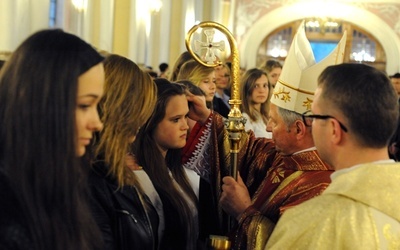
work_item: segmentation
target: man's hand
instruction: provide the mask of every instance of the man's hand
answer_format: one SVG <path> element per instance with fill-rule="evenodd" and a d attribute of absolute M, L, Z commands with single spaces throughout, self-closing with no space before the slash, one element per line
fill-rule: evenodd
<path fill-rule="evenodd" d="M 190 103 L 189 108 L 189 113 L 188 115 L 190 119 L 194 120 L 203 124 L 207 121 L 208 117 L 210 116 L 211 110 L 207 108 L 205 98 L 204 96 L 199 96 L 191 94 L 188 90 L 188 92 L 186 95 L 188 102 Z"/>
<path fill-rule="evenodd" d="M 252 204 L 247 188 L 239 174 L 237 176 L 237 182 L 232 176 L 227 176 L 222 179 L 223 183 L 222 188 L 222 193 L 220 199 L 220 204 L 225 211 L 232 216 L 233 216 L 238 220 L 243 212 Z"/>

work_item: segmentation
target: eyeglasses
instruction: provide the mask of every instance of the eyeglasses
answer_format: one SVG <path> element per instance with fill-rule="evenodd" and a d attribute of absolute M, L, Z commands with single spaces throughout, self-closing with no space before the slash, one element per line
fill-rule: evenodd
<path fill-rule="evenodd" d="M 344 132 L 347 132 L 348 130 L 339 120 L 332 116 L 328 115 L 322 115 L 312 114 L 312 112 L 311 111 L 307 111 L 302 114 L 303 122 L 308 126 L 312 126 L 307 124 L 306 118 L 316 119 L 320 119 L 324 120 L 329 119 L 335 119 L 339 124 L 341 128 Z"/>

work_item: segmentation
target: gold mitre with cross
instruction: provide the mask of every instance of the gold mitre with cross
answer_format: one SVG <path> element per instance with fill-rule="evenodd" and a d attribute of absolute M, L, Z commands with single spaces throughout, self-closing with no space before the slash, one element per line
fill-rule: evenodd
<path fill-rule="evenodd" d="M 280 77 L 274 89 L 271 99 L 271 103 L 288 110 L 296 112 L 300 114 L 310 110 L 313 99 L 314 93 L 317 87 L 317 81 L 318 77 L 327 66 L 343 63 L 344 52 L 346 41 L 346 30 L 344 33 L 336 48 L 326 57 L 318 63 L 316 63 L 312 49 L 305 33 L 304 20 L 299 27 L 296 34 L 293 39 L 290 49 L 284 63 Z"/>

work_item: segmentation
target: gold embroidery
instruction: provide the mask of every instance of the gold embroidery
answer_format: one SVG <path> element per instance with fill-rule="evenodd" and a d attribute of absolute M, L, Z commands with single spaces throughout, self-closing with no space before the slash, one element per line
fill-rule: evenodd
<path fill-rule="evenodd" d="M 392 250 L 399 249 L 400 249 L 400 235 L 393 232 L 392 227 L 390 224 L 386 224 L 383 228 L 383 234 L 384 236 L 388 242 L 388 249 Z"/>
<path fill-rule="evenodd" d="M 304 172 L 302 171 L 296 171 L 284 179 L 284 181 L 280 184 L 279 185 L 271 196 L 269 197 L 268 202 L 265 202 L 265 206 L 266 205 L 284 188 L 292 181 L 298 177 Z"/>
<path fill-rule="evenodd" d="M 278 183 L 282 181 L 280 180 L 284 178 L 284 172 L 285 172 L 282 168 L 278 168 L 276 171 L 272 172 L 272 176 L 271 177 L 272 183 Z"/>
<path fill-rule="evenodd" d="M 303 102 L 303 106 L 306 107 L 307 110 L 311 110 L 311 105 L 313 101 L 314 100 L 312 100 L 307 97 L 306 100 L 307 98 L 307 100 Z"/>
<path fill-rule="evenodd" d="M 274 98 L 279 98 L 281 94 L 283 96 L 280 99 L 284 101 L 286 103 L 288 101 L 290 102 L 291 97 L 290 96 L 290 91 L 285 92 L 285 89 L 281 87 L 279 90 L 280 91 L 276 91 L 272 94 L 274 94 Z"/>

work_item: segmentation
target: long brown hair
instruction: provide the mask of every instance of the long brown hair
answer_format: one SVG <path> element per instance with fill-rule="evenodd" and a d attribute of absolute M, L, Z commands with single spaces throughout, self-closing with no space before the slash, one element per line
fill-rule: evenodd
<path fill-rule="evenodd" d="M 124 57 L 117 55 L 109 55 L 104 62 L 105 74 L 105 93 L 99 105 L 101 119 L 104 125 L 104 129 L 100 133 L 100 137 L 96 146 L 95 151 L 96 158 L 103 157 L 106 164 L 110 166 L 109 173 L 116 178 L 119 186 L 121 187 L 127 184 L 138 186 L 138 183 L 133 172 L 127 169 L 125 161 L 126 156 L 129 152 L 131 142 L 136 135 L 139 129 L 150 116 L 155 106 L 157 95 L 156 87 L 150 76 L 144 72 L 132 61 Z"/>
<path fill-rule="evenodd" d="M 242 99 L 242 103 L 241 106 L 242 112 L 248 114 L 252 121 L 256 121 L 257 117 L 261 116 L 265 124 L 267 124 L 268 120 L 269 105 L 272 92 L 270 83 L 268 83 L 268 88 L 269 92 L 267 101 L 261 104 L 260 112 L 255 109 L 252 103 L 251 97 L 253 91 L 255 87 L 255 82 L 263 75 L 267 76 L 266 72 L 256 68 L 254 68 L 245 72 L 245 73 L 241 79 L 240 95 Z"/>
<path fill-rule="evenodd" d="M 134 152 L 137 157 L 138 162 L 144 169 L 149 176 L 159 195 L 164 205 L 166 223 L 165 234 L 178 230 L 185 241 L 184 244 L 188 242 L 194 242 L 194 230 L 195 223 L 192 217 L 192 213 L 184 197 L 174 184 L 169 173 L 170 170 L 175 180 L 194 203 L 197 204 L 197 198 L 187 178 L 181 163 L 181 149 L 168 149 L 165 160 L 153 137 L 154 132 L 158 125 L 163 119 L 165 115 L 167 105 L 172 96 L 185 95 L 186 89 L 183 85 L 169 82 L 167 79 L 155 79 L 158 89 L 158 98 L 156 106 L 153 113 L 150 118 L 140 130 L 134 143 Z"/>
<path fill-rule="evenodd" d="M 176 60 L 173 66 L 169 80 L 173 82 L 175 82 L 177 79 L 178 81 L 177 77 L 181 67 L 184 63 L 194 58 L 193 57 L 188 51 L 186 51 L 179 55 L 179 56 Z"/>

